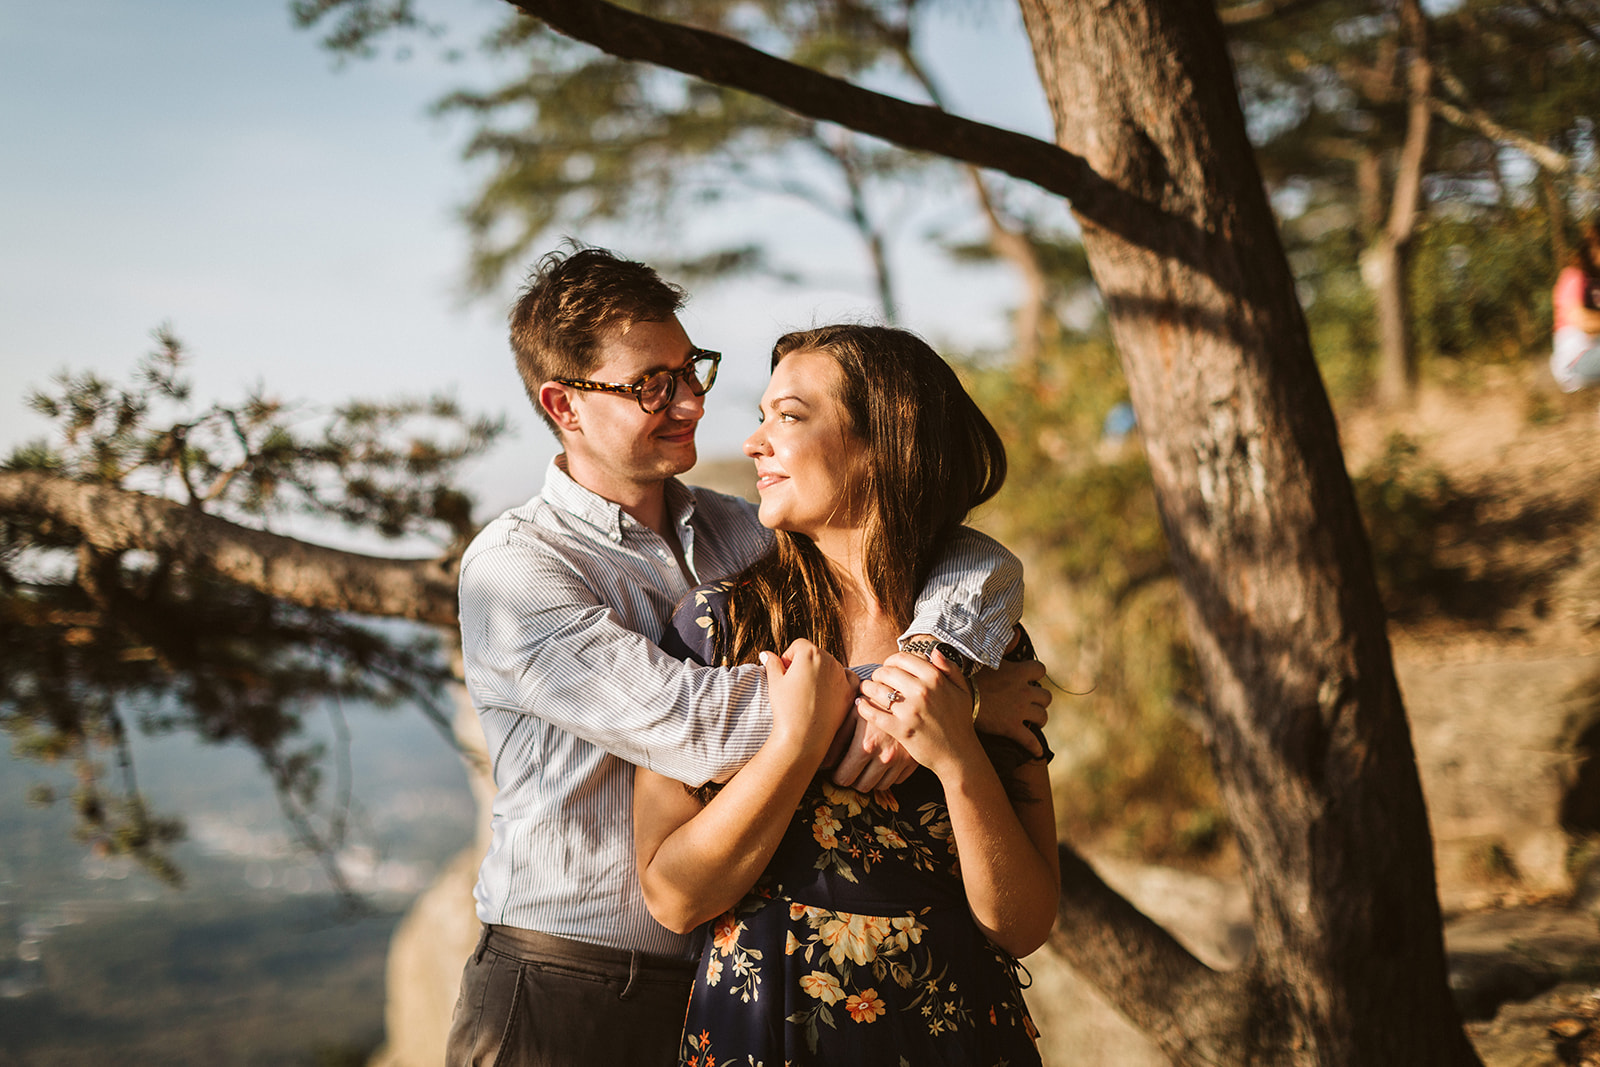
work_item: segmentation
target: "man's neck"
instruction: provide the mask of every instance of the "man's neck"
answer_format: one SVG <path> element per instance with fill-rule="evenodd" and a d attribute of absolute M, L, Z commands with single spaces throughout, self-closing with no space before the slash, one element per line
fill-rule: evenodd
<path fill-rule="evenodd" d="M 671 530 L 665 503 L 665 480 L 642 482 L 607 477 L 606 473 L 581 462 L 574 463 L 571 453 L 563 453 L 556 461 L 578 485 L 615 504 L 636 521 L 654 531 L 671 545 L 678 543 L 676 532 Z"/>

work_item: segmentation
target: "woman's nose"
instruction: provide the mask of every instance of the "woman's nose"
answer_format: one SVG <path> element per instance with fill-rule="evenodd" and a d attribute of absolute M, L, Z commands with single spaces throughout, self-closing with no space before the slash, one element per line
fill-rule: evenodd
<path fill-rule="evenodd" d="M 745 441 L 741 450 L 747 457 L 754 458 L 767 453 L 768 449 L 764 433 L 764 426 L 759 426 Z"/>

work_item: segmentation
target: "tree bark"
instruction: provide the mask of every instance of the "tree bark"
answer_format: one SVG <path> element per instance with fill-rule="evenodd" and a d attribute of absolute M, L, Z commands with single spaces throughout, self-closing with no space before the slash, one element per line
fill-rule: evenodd
<path fill-rule="evenodd" d="M 129 490 L 80 482 L 39 472 L 0 472 L 0 514 L 32 516 L 73 530 L 88 544 L 102 553 L 142 550 L 166 555 L 261 592 L 305 606 L 374 616 L 403 618 L 450 627 L 457 626 L 456 559 L 392 559 L 336 550 L 240 525 L 172 501 Z"/>
<path fill-rule="evenodd" d="M 1245 128 L 1220 24 L 1212 5 L 1163 0 L 1090 5 L 1062 0 L 1021 0 L 1061 145 L 1120 191 L 1122 201 L 1155 207 L 1160 234 L 1142 245 L 1080 214 L 1089 261 L 1106 303 L 1140 422 L 1208 696 L 1207 716 L 1220 785 L 1241 850 L 1254 906 L 1257 956 L 1232 990 L 1248 1007 L 1216 991 L 1203 1000 L 1233 1022 L 1231 1034 L 1202 1033 L 1194 1020 L 1118 988 L 1106 991 L 1178 1063 L 1333 1065 L 1475 1064 L 1448 988 L 1427 818 L 1370 559 L 1333 419 Z"/>

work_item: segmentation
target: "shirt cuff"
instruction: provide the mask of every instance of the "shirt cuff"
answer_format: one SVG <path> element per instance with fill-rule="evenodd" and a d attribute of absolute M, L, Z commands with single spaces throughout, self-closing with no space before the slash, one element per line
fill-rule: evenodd
<path fill-rule="evenodd" d="M 1000 635 L 983 635 L 978 633 L 979 619 L 977 614 L 965 605 L 953 603 L 919 605 L 919 612 L 898 640 L 902 643 L 911 636 L 924 633 L 953 646 L 976 662 L 990 668 L 997 667 L 1011 639 L 1012 633 L 1010 626 Z"/>

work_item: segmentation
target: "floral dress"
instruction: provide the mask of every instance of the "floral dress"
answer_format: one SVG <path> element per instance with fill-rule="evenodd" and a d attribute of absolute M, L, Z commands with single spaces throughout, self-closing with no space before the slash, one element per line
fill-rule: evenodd
<path fill-rule="evenodd" d="M 982 935 L 969 914 L 943 790 L 935 774 L 921 768 L 897 787 L 866 794 L 835 786 L 820 774 L 808 789 L 760 882 L 736 907 L 706 926 L 679 1062 L 686 1067 L 817 1065 L 1012 1067 L 1040 1063 L 1034 1029 L 1017 982 L 1017 961 Z M 713 582 L 687 597 L 662 643 L 665 650 L 702 663 L 712 663 L 716 629 L 726 621 L 727 584 Z"/>

